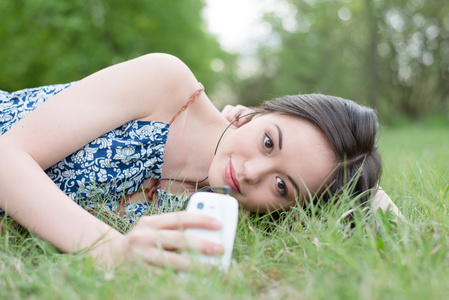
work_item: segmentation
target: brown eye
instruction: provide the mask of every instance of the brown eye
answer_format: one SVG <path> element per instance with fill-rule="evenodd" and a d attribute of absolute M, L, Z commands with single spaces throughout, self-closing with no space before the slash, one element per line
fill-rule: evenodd
<path fill-rule="evenodd" d="M 277 177 L 276 178 L 276 186 L 280 194 L 285 197 L 287 194 L 287 188 L 285 183 L 281 178 Z"/>
<path fill-rule="evenodd" d="M 273 147 L 273 142 L 271 138 L 267 135 L 265 135 L 263 143 L 264 143 L 264 148 L 270 153 L 272 151 Z"/>

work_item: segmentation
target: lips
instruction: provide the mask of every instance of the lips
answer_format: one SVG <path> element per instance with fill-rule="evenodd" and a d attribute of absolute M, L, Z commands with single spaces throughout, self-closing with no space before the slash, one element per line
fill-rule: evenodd
<path fill-rule="evenodd" d="M 231 159 L 225 169 L 225 176 L 227 184 L 234 190 L 238 191 L 240 194 L 240 186 L 238 180 L 237 181 L 235 170 L 232 164 L 232 163 Z"/>

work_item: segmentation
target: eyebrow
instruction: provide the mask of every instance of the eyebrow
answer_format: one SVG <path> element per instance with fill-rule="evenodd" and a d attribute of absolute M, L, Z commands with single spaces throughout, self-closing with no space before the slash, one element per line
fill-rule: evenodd
<path fill-rule="evenodd" d="M 279 140 L 279 149 L 282 150 L 283 141 L 283 137 L 282 132 L 280 128 L 277 124 L 273 124 L 276 126 L 278 132 Z"/>
<path fill-rule="evenodd" d="M 296 191 L 297 195 L 299 195 L 299 189 L 298 185 L 294 179 L 290 176 L 287 176 L 290 181 L 294 187 Z"/>

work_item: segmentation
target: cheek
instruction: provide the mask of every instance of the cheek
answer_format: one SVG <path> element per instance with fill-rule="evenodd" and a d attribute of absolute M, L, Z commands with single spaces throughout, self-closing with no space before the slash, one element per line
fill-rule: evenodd
<path fill-rule="evenodd" d="M 231 149 L 237 148 L 241 149 L 250 146 L 255 146 L 257 142 L 257 138 L 258 134 L 257 135 L 258 130 L 254 130 L 249 126 L 245 126 L 238 129 L 231 135 L 225 140 L 228 150 Z"/>
<path fill-rule="evenodd" d="M 273 210 L 281 207 L 286 203 L 281 204 L 279 199 L 275 198 L 272 194 L 268 187 L 258 187 L 251 189 L 251 193 L 248 193 L 245 199 L 242 199 L 242 203 L 244 207 L 250 211 L 255 212 L 260 211 L 258 212 L 264 213 L 269 210 Z"/>
<path fill-rule="evenodd" d="M 209 185 L 211 186 L 215 186 L 222 185 L 224 184 L 221 179 L 224 175 L 224 171 L 225 167 L 224 166 L 222 167 L 224 159 L 222 159 L 220 161 L 219 157 L 215 156 L 209 168 L 208 177 Z"/>

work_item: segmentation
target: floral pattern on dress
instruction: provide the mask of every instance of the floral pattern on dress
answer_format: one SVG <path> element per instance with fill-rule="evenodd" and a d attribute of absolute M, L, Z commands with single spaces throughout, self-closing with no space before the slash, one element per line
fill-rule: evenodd
<path fill-rule="evenodd" d="M 120 199 L 137 191 L 145 180 L 149 178 L 160 179 L 161 175 L 165 145 L 170 128 L 169 124 L 157 122 L 133 120 L 99 137 L 44 171 L 65 194 L 82 206 L 91 211 L 101 203 L 112 212 L 118 211 Z M 61 84 L 23 90 L 12 93 L 0 91 L 0 134 L 4 133 L 20 120 L 49 98 L 72 84 Z M 184 198 L 168 194 L 162 190 L 158 190 L 156 194 L 157 204 L 141 203 L 125 204 L 126 218 L 133 222 L 149 211 L 152 206 L 157 207 L 157 213 L 182 209 L 184 205 Z"/>

